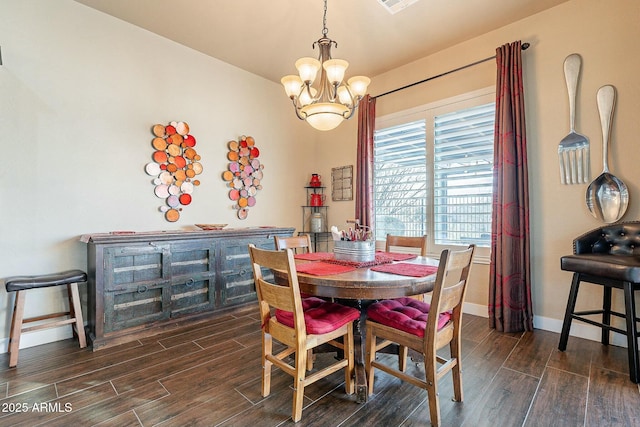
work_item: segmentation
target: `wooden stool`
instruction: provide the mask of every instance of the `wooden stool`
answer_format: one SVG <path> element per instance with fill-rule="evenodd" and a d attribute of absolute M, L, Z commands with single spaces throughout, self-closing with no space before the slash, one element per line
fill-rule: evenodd
<path fill-rule="evenodd" d="M 20 338 L 22 333 L 55 327 L 67 324 L 76 324 L 75 332 L 79 340 L 80 348 L 87 347 L 77 282 L 87 282 L 87 274 L 81 270 L 70 270 L 54 274 L 33 276 L 18 276 L 5 279 L 6 292 L 16 292 L 10 335 L 9 352 L 10 357 L 9 367 L 17 366 Z M 25 294 L 27 290 L 62 285 L 66 285 L 68 290 L 69 304 L 69 311 L 34 317 L 24 319 Z M 23 323 L 36 322 L 55 318 L 59 319 L 23 328 Z M 69 317 L 61 320 L 60 317 Z"/>

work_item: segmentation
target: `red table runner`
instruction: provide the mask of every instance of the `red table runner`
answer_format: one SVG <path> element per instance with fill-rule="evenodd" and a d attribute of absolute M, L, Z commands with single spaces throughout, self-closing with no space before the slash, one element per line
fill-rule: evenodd
<path fill-rule="evenodd" d="M 339 265 L 320 261 L 315 262 L 305 263 L 297 266 L 297 272 L 302 273 L 321 276 L 338 274 L 355 270 L 356 268 L 352 266 Z"/>
<path fill-rule="evenodd" d="M 437 272 L 438 268 L 437 266 L 432 266 L 419 264 L 405 263 L 396 263 L 394 264 L 390 264 L 373 267 L 370 269 L 373 271 L 382 272 L 406 276 L 419 277 L 428 276 Z"/>
<path fill-rule="evenodd" d="M 314 261 L 321 261 L 325 260 L 332 259 L 334 258 L 334 254 L 329 252 L 316 252 L 312 253 L 305 253 L 295 254 L 294 257 L 296 259 Z"/>
<path fill-rule="evenodd" d="M 357 268 L 368 267 L 378 265 L 391 263 L 395 260 L 404 260 L 417 257 L 415 255 L 411 255 L 396 253 L 388 253 L 379 251 L 375 255 L 375 260 L 371 261 L 359 261 L 337 260 L 332 252 L 303 253 L 294 255 L 294 259 L 313 261 L 325 261 L 329 263 Z M 401 257 L 396 258 L 396 255 Z"/>

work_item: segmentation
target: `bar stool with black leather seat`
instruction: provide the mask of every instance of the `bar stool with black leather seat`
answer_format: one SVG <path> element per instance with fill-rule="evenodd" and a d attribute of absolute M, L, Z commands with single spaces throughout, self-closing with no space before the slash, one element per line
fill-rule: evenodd
<path fill-rule="evenodd" d="M 15 367 L 18 362 L 18 356 L 21 334 L 26 332 L 57 327 L 68 324 L 75 325 L 75 333 L 78 337 L 80 348 L 85 348 L 87 344 L 77 283 L 87 282 L 87 274 L 81 270 L 69 270 L 53 274 L 29 276 L 17 276 L 6 278 L 5 283 L 7 293 L 16 292 L 10 333 L 9 354 L 9 367 Z M 24 318 L 26 292 L 29 290 L 66 285 L 68 290 L 69 304 L 69 311 L 50 314 L 28 318 Z M 23 323 L 39 322 L 32 326 L 23 327 Z M 44 322 L 49 319 L 58 319 Z"/>
<path fill-rule="evenodd" d="M 573 255 L 561 256 L 561 269 L 574 272 L 568 300 L 559 345 L 560 352 L 566 350 L 572 319 L 601 327 L 601 344 L 608 345 L 611 330 L 627 336 L 629 372 L 630 378 L 634 383 L 640 383 L 640 363 L 638 349 L 638 335 L 637 322 L 640 321 L 635 314 L 635 291 L 640 289 L 640 221 L 630 221 L 605 226 L 592 230 L 576 238 L 573 242 Z M 603 286 L 603 302 L 602 309 L 576 311 L 575 307 L 579 288 L 581 281 Z M 611 311 L 611 297 L 613 288 L 623 289 L 626 313 Z M 624 318 L 626 322 L 626 331 L 611 325 L 611 316 Z M 601 322 L 585 317 L 602 314 Z"/>

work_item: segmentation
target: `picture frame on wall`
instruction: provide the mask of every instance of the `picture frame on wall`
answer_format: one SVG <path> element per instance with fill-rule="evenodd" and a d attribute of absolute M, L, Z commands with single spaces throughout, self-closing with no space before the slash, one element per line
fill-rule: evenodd
<path fill-rule="evenodd" d="M 351 165 L 332 168 L 332 190 L 331 192 L 333 201 L 348 201 L 353 200 L 353 166 Z"/>

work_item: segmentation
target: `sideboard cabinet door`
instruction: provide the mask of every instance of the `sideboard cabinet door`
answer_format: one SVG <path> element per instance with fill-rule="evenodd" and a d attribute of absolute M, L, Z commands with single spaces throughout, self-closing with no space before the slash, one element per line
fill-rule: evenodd
<path fill-rule="evenodd" d="M 213 309 L 216 305 L 216 273 L 215 269 L 216 261 L 216 243 L 208 240 L 197 242 L 183 242 L 171 244 L 171 316 L 175 317 L 183 314 Z"/>
<path fill-rule="evenodd" d="M 221 242 L 220 247 L 220 254 L 221 264 L 220 291 L 221 305 L 224 306 L 236 305 L 247 301 L 256 299 L 256 294 L 254 280 L 248 250 L 248 245 L 252 243 L 263 248 L 274 249 L 275 245 L 274 241 L 263 238 L 256 239 L 240 239 L 228 242 Z"/>
<path fill-rule="evenodd" d="M 104 329 L 105 333 L 148 323 L 154 321 L 168 318 L 170 314 L 170 300 L 169 277 L 170 253 L 168 245 L 139 245 L 105 249 L 104 268 Z"/>

